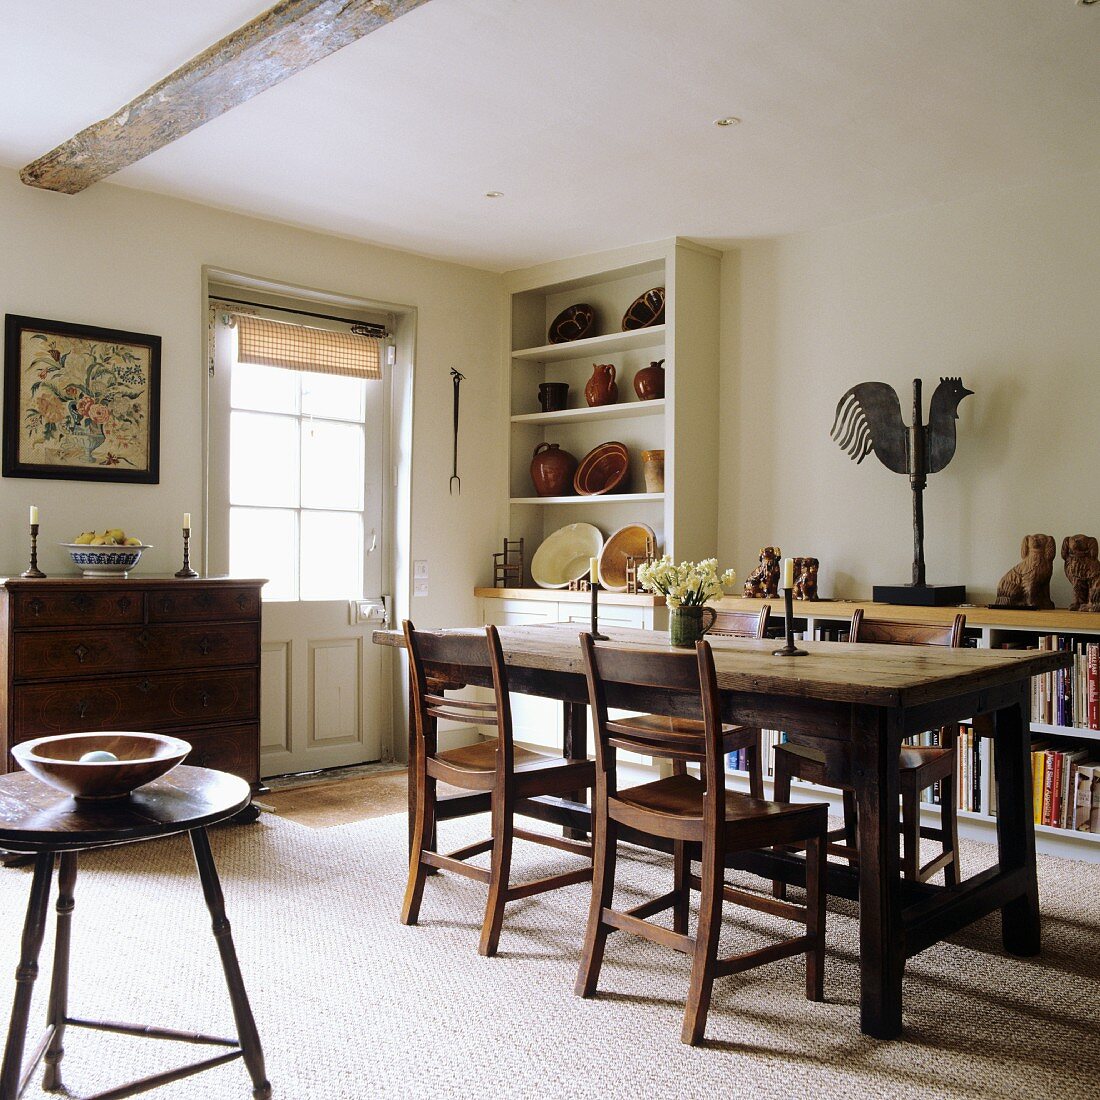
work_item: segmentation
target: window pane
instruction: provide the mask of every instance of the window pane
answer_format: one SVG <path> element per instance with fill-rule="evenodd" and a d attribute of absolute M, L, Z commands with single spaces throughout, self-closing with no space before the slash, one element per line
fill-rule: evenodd
<path fill-rule="evenodd" d="M 297 372 L 274 367 L 238 363 L 233 366 L 231 377 L 231 407 L 240 409 L 295 414 L 298 406 L 299 376 Z"/>
<path fill-rule="evenodd" d="M 363 594 L 363 550 L 362 519 L 360 513 L 322 512 L 302 511 L 301 516 L 301 594 L 302 600 L 343 599 L 361 598 Z"/>
<path fill-rule="evenodd" d="M 267 578 L 269 583 L 261 590 L 264 600 L 296 600 L 295 568 L 297 559 L 296 512 L 288 510 L 241 508 L 230 508 L 230 572 L 234 577 Z"/>
<path fill-rule="evenodd" d="M 364 415 L 365 389 L 367 382 L 362 379 L 315 373 L 305 373 L 301 375 L 302 395 L 302 414 L 345 420 L 363 421 Z"/>
<path fill-rule="evenodd" d="M 236 411 L 231 413 L 230 434 L 230 504 L 295 507 L 299 504 L 299 438 L 298 421 L 294 418 Z"/>
<path fill-rule="evenodd" d="M 302 482 L 301 501 L 302 507 L 362 510 L 364 487 L 364 453 L 363 430 L 361 426 L 322 420 L 303 420 L 301 436 L 302 457 L 301 472 Z"/>

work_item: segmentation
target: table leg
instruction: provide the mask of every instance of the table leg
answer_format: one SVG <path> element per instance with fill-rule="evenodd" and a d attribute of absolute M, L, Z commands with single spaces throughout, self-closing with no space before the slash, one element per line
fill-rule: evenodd
<path fill-rule="evenodd" d="M 1041 935 L 1037 879 L 1029 735 L 1030 727 L 1026 701 L 1022 699 L 1017 705 L 997 711 L 994 716 L 994 769 L 997 785 L 997 830 L 1000 868 L 1005 871 L 1023 867 L 1026 878 L 1025 892 L 1002 908 L 1002 939 L 1005 950 L 1017 956 L 1032 956 L 1040 953 Z"/>
<path fill-rule="evenodd" d="M 38 970 L 38 958 L 43 940 L 55 857 L 53 852 L 40 852 L 35 855 L 34 871 L 22 938 L 20 962 L 16 970 L 16 989 L 0 1076 L 0 1100 L 17 1100 L 20 1090 L 23 1055 L 32 993 Z"/>
<path fill-rule="evenodd" d="M 585 704 L 563 701 L 563 757 L 570 761 L 583 761 L 588 759 L 588 708 Z M 565 826 L 564 834 L 567 838 L 583 840 L 589 836 L 585 830 Z M 588 795 L 587 788 L 579 791 L 570 792 L 567 796 L 571 800 L 582 803 L 587 801 Z"/>
<path fill-rule="evenodd" d="M 889 716 L 872 713 L 854 718 L 852 729 L 852 769 L 858 809 L 861 999 L 861 1031 L 878 1038 L 893 1038 L 901 1033 L 902 979 L 905 959 L 902 939 L 898 831 L 900 728 Z"/>
<path fill-rule="evenodd" d="M 188 831 L 206 903 L 212 919 L 212 927 L 219 951 L 229 993 L 243 1057 L 253 1083 L 253 1097 L 257 1100 L 266 1100 L 271 1094 L 271 1086 L 267 1080 L 261 1044 L 244 985 L 232 938 L 230 924 L 226 916 L 222 891 L 205 829 L 199 828 Z"/>
<path fill-rule="evenodd" d="M 75 906 L 74 894 L 78 863 L 77 852 L 64 852 L 60 860 L 55 945 L 47 1024 L 53 1029 L 49 1044 L 44 1055 L 45 1064 L 43 1088 L 49 1091 L 58 1091 L 61 1087 L 60 1065 L 64 1052 L 63 1041 L 68 1009 L 67 1001 L 72 914 Z"/>

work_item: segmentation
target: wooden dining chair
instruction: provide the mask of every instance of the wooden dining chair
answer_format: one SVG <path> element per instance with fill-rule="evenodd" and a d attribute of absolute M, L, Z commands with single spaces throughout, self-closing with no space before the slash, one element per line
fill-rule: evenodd
<path fill-rule="evenodd" d="M 693 1046 L 703 1040 L 714 979 L 798 954 L 806 955 L 806 994 L 811 1000 L 823 999 L 825 904 L 823 869 L 827 806 L 766 801 L 726 789 L 717 683 L 711 645 L 701 640 L 693 653 L 596 646 L 588 633 L 580 635 L 596 735 L 596 782 L 592 814 L 594 857 L 592 893 L 584 950 L 575 986 L 577 995 L 588 998 L 596 992 L 608 935 L 618 929 L 689 954 L 693 962 L 680 1040 Z M 738 889 L 723 883 L 726 853 L 791 843 L 806 848 L 806 905 L 795 905 Z M 623 827 L 674 842 L 673 890 L 625 911 L 613 908 L 618 836 Z M 723 959 L 717 955 L 724 899 L 805 925 L 803 934 Z M 701 765 L 701 777 L 681 773 L 625 789 L 618 787 L 616 757 L 619 748 Z M 698 722 L 702 735 L 676 728 L 651 733 L 609 717 L 609 708 L 687 711 Z M 688 935 L 690 889 L 701 892 L 696 936 Z M 654 924 L 645 918 L 672 909 L 673 929 Z M 689 845 L 699 848 L 700 876 L 690 874 Z"/>
<path fill-rule="evenodd" d="M 723 754 L 745 749 L 750 793 L 757 798 L 764 798 L 761 750 L 761 732 L 760 728 L 723 724 L 721 730 Z M 769 605 L 764 605 L 758 612 L 716 610 L 716 620 L 707 635 L 761 639 L 765 637 L 770 613 Z M 635 734 L 643 737 L 668 734 L 675 738 L 686 736 L 701 738 L 703 730 L 700 722 L 673 716 L 646 714 L 616 720 L 620 726 L 629 727 Z"/>
<path fill-rule="evenodd" d="M 903 876 L 914 881 L 926 881 L 942 869 L 947 887 L 958 883 L 956 792 L 956 727 L 941 727 L 938 746 L 903 745 L 900 754 L 901 830 L 903 848 L 901 864 Z M 829 833 L 828 852 L 846 858 L 850 865 L 858 865 L 857 816 L 854 789 L 841 783 L 819 750 L 787 741 L 776 746 L 773 796 L 779 800 L 790 799 L 791 781 L 795 778 L 842 790 L 844 826 Z M 862 607 L 853 613 L 849 641 L 896 645 L 958 647 L 962 644 L 966 615 L 959 613 L 949 625 L 865 619 Z M 920 825 L 920 793 L 936 782 L 941 782 L 940 827 Z M 923 866 L 920 862 L 920 838 L 940 840 L 942 853 Z M 785 885 L 777 880 L 773 892 L 778 899 L 785 897 Z"/>
<path fill-rule="evenodd" d="M 514 744 L 506 672 L 497 629 L 489 625 L 483 635 L 417 631 L 407 619 L 402 626 L 409 660 L 416 747 L 410 782 L 415 783 L 416 806 L 408 882 L 401 914 L 403 924 L 417 924 L 426 879 L 432 868 L 448 870 L 488 885 L 488 896 L 478 951 L 484 956 L 496 955 L 506 902 L 591 879 L 591 844 L 516 828 L 517 801 L 541 795 L 563 795 L 593 786 L 594 766 L 589 760 L 572 761 L 531 751 Z M 444 855 L 432 850 L 437 816 L 437 782 L 466 790 L 489 793 L 492 835 Z M 588 857 L 589 861 L 580 869 L 514 885 L 510 881 L 513 840 L 519 838 Z M 496 738 L 442 752 L 438 749 L 437 724 L 439 719 L 496 727 Z M 446 695 L 465 686 L 469 669 L 490 671 L 494 695 L 492 703 Z M 490 869 L 468 865 L 466 859 L 491 851 Z M 475 804 L 469 812 L 482 810 Z"/>

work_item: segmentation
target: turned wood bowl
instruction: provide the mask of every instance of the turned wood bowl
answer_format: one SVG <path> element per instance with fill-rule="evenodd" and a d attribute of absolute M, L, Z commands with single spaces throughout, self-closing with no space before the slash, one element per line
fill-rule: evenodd
<path fill-rule="evenodd" d="M 136 789 L 160 777 L 182 762 L 193 748 L 188 742 L 167 735 L 137 732 L 106 731 L 41 737 L 11 746 L 11 754 L 23 768 L 37 779 L 80 800 L 106 800 L 126 797 Z M 80 756 L 94 751 L 106 751 L 118 758 L 112 761 L 81 761 Z"/>
<path fill-rule="evenodd" d="M 625 477 L 629 466 L 629 455 L 626 447 L 622 442 L 613 441 L 601 444 L 591 450 L 581 461 L 574 476 L 574 487 L 579 495 L 598 495 L 610 492 L 619 486 Z"/>

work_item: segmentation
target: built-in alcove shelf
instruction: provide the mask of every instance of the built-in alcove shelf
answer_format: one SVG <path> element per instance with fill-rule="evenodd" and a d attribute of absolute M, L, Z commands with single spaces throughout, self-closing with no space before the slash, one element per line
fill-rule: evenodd
<path fill-rule="evenodd" d="M 539 497 L 514 497 L 509 500 L 512 505 L 588 504 L 623 502 L 637 503 L 644 502 L 662 502 L 666 495 L 662 493 L 627 493 L 625 494 L 579 495 Z"/>
<path fill-rule="evenodd" d="M 666 401 L 662 398 L 645 401 L 634 401 L 602 406 L 573 408 L 558 411 L 520 414 L 512 415 L 511 420 L 512 424 L 555 425 L 637 418 L 651 416 L 660 416 L 664 414 Z"/>
<path fill-rule="evenodd" d="M 663 347 L 667 325 L 662 324 L 647 328 L 606 334 L 557 344 L 553 344 L 511 351 L 512 360 L 540 363 L 558 362 L 647 348 Z"/>

